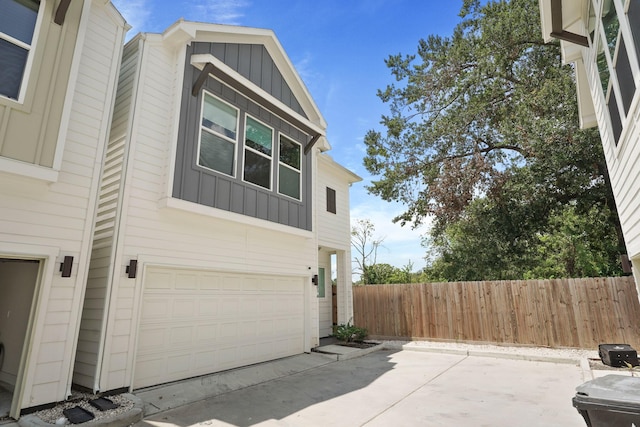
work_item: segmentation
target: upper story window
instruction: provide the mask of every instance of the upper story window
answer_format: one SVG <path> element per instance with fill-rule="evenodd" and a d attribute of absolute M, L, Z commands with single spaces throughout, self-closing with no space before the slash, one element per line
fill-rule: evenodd
<path fill-rule="evenodd" d="M 247 115 L 245 126 L 244 169 L 243 179 L 248 182 L 255 184 L 267 189 L 271 189 L 271 171 L 273 144 L 273 129 Z"/>
<path fill-rule="evenodd" d="M 623 5 L 615 0 L 603 0 L 590 3 L 589 22 L 589 29 L 592 43 L 595 47 L 594 59 L 598 72 L 603 91 L 604 98 L 611 122 L 611 127 L 616 145 L 622 133 L 623 124 L 629 111 L 636 89 L 630 57 L 625 40 L 626 36 L 621 28 L 622 22 L 619 18 L 619 12 L 624 10 Z M 592 29 L 591 16 L 595 18 Z"/>
<path fill-rule="evenodd" d="M 40 6 L 40 0 L 0 0 L 0 95 L 15 100 L 19 100 L 23 88 L 33 44 L 34 34 Z"/>
<path fill-rule="evenodd" d="M 200 135 L 199 152 L 198 165 L 232 176 L 236 175 L 235 174 L 234 166 L 237 140 L 238 118 L 239 115 L 238 110 L 205 92 L 203 99 Z"/>
<path fill-rule="evenodd" d="M 280 137 L 279 154 L 278 185 L 278 190 L 280 194 L 286 195 L 295 199 L 300 200 L 301 196 L 301 145 L 281 135 Z"/>

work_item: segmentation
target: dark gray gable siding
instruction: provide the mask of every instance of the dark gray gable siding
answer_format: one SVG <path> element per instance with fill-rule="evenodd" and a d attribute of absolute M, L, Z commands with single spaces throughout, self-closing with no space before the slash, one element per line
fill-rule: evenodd
<path fill-rule="evenodd" d="M 211 54 L 231 68 L 282 102 L 300 115 L 308 118 L 266 49 L 263 45 L 257 45 L 226 43 L 209 43 L 197 42 L 192 45 L 194 54 Z"/>
<path fill-rule="evenodd" d="M 237 92 L 213 78 L 208 78 L 198 96 L 191 96 L 191 89 L 199 74 L 199 70 L 189 64 L 189 59 L 193 51 L 188 47 L 185 68 L 185 75 L 182 96 L 173 188 L 173 197 L 207 206 L 311 231 L 312 219 L 312 169 L 311 154 L 307 155 L 302 154 L 302 181 L 301 185 L 302 201 L 297 201 L 277 193 L 279 134 L 283 134 L 304 146 L 310 138 L 304 133 Z M 235 167 L 237 172 L 235 178 L 197 166 L 200 111 L 203 94 L 205 90 L 240 109 L 239 145 L 237 150 Z M 241 159 L 243 155 L 244 118 L 247 113 L 274 128 L 275 132 L 274 141 L 272 190 L 267 190 L 242 181 Z"/>

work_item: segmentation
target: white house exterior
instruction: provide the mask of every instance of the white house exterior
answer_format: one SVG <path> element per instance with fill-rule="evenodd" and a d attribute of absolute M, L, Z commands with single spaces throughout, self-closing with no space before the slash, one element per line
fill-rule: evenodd
<path fill-rule="evenodd" d="M 318 175 L 316 193 L 316 204 L 317 220 L 319 280 L 318 290 L 319 318 L 319 331 L 320 337 L 325 337 L 333 334 L 333 324 L 340 324 L 353 323 L 353 304 L 351 282 L 351 246 L 350 235 L 351 231 L 350 218 L 349 188 L 351 184 L 361 181 L 360 177 L 336 162 L 326 153 L 318 154 Z M 335 272 L 337 297 L 334 306 L 332 305 L 331 280 L 333 272 Z"/>
<path fill-rule="evenodd" d="M 637 285 L 640 277 L 640 184 L 640 110 L 639 106 L 640 92 L 636 90 L 640 84 L 640 2 L 627 0 L 540 0 L 540 8 L 543 38 L 548 42 L 554 38 L 560 39 L 564 63 L 573 63 L 576 74 L 577 92 L 581 127 L 585 128 L 598 125 L 629 258 L 632 262 Z"/>
<path fill-rule="evenodd" d="M 22 409 L 67 399 L 71 389 L 73 364 L 87 275 L 102 160 L 107 140 L 126 25 L 123 19 L 108 0 L 55 1 L 51 0 L 9 0 L 2 3 L 0 14 L 0 354 L 0 402 L 11 402 L 9 412 L 0 412 L 0 416 L 18 417 Z"/>
<path fill-rule="evenodd" d="M 346 323 L 351 312 L 348 212 L 348 182 L 357 179 L 330 161 L 319 159 L 319 151 L 327 149 L 324 119 L 272 31 L 250 28 L 179 21 L 161 34 L 139 34 L 125 46 L 102 183 L 73 382 L 96 391 L 141 388 L 310 351 L 319 343 L 318 286 L 314 284 L 320 254 L 338 253 L 339 314 Z M 321 198 L 315 193 L 321 181 L 339 190 L 340 219 L 336 225 L 329 224 L 318 211 Z M 326 240 L 328 252 L 319 251 L 319 232 L 339 229 Z M 329 169 L 338 171 L 335 177 L 323 169 L 324 161 Z"/>

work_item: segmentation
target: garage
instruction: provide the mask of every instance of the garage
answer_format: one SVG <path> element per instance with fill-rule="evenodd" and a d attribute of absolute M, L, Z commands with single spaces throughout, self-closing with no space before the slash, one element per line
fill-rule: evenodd
<path fill-rule="evenodd" d="M 292 276 L 273 276 L 170 268 L 155 266 L 146 268 L 144 276 L 144 288 L 133 385 L 135 389 L 225 370 L 302 353 L 304 346 L 304 278 Z"/>

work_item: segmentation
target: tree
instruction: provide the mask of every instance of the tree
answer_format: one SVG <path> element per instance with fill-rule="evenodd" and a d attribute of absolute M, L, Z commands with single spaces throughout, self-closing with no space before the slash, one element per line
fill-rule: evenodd
<path fill-rule="evenodd" d="M 625 253 L 624 244 L 600 141 L 596 130 L 578 129 L 577 104 L 572 69 L 562 66 L 559 43 L 543 44 L 540 33 L 538 1 L 534 0 L 491 1 L 483 5 L 474 0 L 465 0 L 461 12 L 462 19 L 450 37 L 431 35 L 420 41 L 416 55 L 392 55 L 385 61 L 396 81 L 377 94 L 389 107 L 389 114 L 382 117 L 385 134 L 372 129 L 365 137 L 367 152 L 364 165 L 376 178 L 368 188 L 369 192 L 389 201 L 400 201 L 407 209 L 394 220 L 404 224 L 418 225 L 428 216 L 435 219 L 432 237 L 452 238 L 468 231 L 470 222 L 495 234 L 487 236 L 502 255 L 506 250 L 525 251 L 524 242 L 531 242 L 531 236 L 544 230 L 552 214 L 572 203 L 576 215 L 587 215 L 594 208 L 608 214 L 609 230 L 615 230 L 619 253 Z M 492 258 L 496 268 L 511 269 L 509 258 Z M 481 216 L 495 222 L 489 225 L 476 223 Z M 509 242 L 513 237 L 523 237 L 521 241 Z"/>
<path fill-rule="evenodd" d="M 369 284 L 373 283 L 374 273 L 370 267 L 376 264 L 377 256 L 377 251 L 385 238 L 374 237 L 375 229 L 374 223 L 367 219 L 360 219 L 352 226 L 351 233 L 351 243 L 356 253 L 354 260 L 357 266 L 355 271 L 360 273 L 363 284 Z"/>

